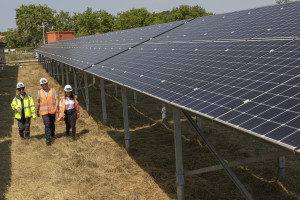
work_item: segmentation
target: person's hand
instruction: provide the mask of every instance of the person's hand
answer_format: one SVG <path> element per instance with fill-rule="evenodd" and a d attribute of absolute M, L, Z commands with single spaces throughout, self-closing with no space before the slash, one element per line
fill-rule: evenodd
<path fill-rule="evenodd" d="M 37 113 L 37 117 L 40 117 L 40 113 L 38 111 Z"/>
<path fill-rule="evenodd" d="M 17 109 L 18 112 L 21 112 L 21 108 L 19 106 Z"/>

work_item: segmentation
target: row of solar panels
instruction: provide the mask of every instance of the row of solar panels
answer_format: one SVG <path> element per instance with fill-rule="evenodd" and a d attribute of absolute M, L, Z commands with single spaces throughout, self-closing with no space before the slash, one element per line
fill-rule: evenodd
<path fill-rule="evenodd" d="M 152 26 L 144 28 L 80 38 L 58 42 L 40 47 L 37 52 L 50 58 L 81 69 L 103 78 L 143 93 L 194 113 L 234 127 L 248 133 L 296 151 L 300 146 L 300 98 L 299 94 L 300 88 L 299 76 L 300 72 L 300 1 L 287 4 L 271 6 L 219 15 L 209 16 L 192 20 Z"/>

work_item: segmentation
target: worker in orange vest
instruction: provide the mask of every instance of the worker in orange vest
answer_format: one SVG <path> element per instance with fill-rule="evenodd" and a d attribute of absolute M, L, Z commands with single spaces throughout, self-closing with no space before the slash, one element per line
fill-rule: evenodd
<path fill-rule="evenodd" d="M 72 91 L 72 87 L 70 85 L 66 85 L 64 88 L 65 95 L 61 97 L 59 104 L 60 109 L 58 113 L 59 115 L 58 121 L 65 121 L 66 127 L 66 134 L 69 135 L 70 135 L 70 128 L 72 128 L 72 135 L 74 142 L 76 139 L 76 123 L 77 119 L 81 116 L 80 114 L 79 107 L 77 99 L 77 96 L 73 95 Z"/>
<path fill-rule="evenodd" d="M 54 88 L 49 88 L 48 86 L 48 82 L 46 78 L 41 78 L 40 80 L 40 84 L 42 88 L 38 93 L 37 99 L 38 99 L 36 112 L 37 110 L 37 115 L 39 118 L 41 113 L 42 117 L 45 126 L 45 130 L 46 144 L 51 146 L 52 142 L 51 137 L 55 139 L 55 115 L 59 107 L 58 106 L 59 101 L 58 100 L 58 96 Z"/>

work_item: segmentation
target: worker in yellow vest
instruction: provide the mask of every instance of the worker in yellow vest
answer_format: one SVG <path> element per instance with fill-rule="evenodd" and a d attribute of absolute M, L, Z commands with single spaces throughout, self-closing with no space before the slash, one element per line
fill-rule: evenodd
<path fill-rule="evenodd" d="M 22 82 L 18 82 L 20 83 L 17 83 L 17 89 L 19 92 L 12 101 L 11 106 L 12 108 L 15 112 L 15 118 L 17 119 L 18 123 L 19 130 L 19 134 L 22 139 L 29 139 L 30 137 L 30 130 L 31 118 L 36 118 L 35 107 L 34 102 L 32 97 L 25 92 L 25 86 Z M 24 130 L 25 132 L 25 137 L 24 134 Z"/>
<path fill-rule="evenodd" d="M 59 114 L 58 122 L 59 121 L 65 121 L 66 127 L 66 134 L 69 135 L 70 135 L 70 128 L 72 128 L 72 137 L 75 142 L 76 138 L 76 123 L 77 119 L 81 116 L 80 114 L 79 107 L 77 99 L 77 96 L 73 95 L 72 91 L 72 87 L 70 85 L 66 85 L 64 88 L 65 95 L 61 97 L 59 104 L 60 109 L 58 114 Z"/>
<path fill-rule="evenodd" d="M 40 80 L 40 84 L 42 88 L 42 89 L 38 91 L 37 100 L 38 98 L 37 107 L 37 115 L 39 118 L 41 113 L 42 117 L 45 126 L 45 130 L 46 144 L 51 146 L 52 142 L 51 137 L 55 139 L 55 115 L 58 109 L 58 96 L 54 88 L 49 88 L 48 86 L 48 82 L 46 78 L 41 78 Z"/>

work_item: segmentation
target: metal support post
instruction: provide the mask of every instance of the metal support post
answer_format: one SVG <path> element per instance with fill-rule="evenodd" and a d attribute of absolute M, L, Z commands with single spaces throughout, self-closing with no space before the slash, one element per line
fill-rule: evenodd
<path fill-rule="evenodd" d="M 117 84 L 113 85 L 115 86 L 115 96 L 117 97 L 118 92 L 118 88 Z"/>
<path fill-rule="evenodd" d="M 278 160 L 278 170 L 279 174 L 278 175 L 280 180 L 284 180 L 285 178 L 285 156 L 281 156 L 283 157 L 279 157 Z"/>
<path fill-rule="evenodd" d="M 74 83 L 75 96 L 76 95 L 77 97 L 78 93 L 77 80 L 76 71 L 74 67 L 73 71 Z"/>
<path fill-rule="evenodd" d="M 85 88 L 86 102 L 87 111 L 89 111 L 89 99 L 88 88 L 87 73 L 86 72 L 82 72 L 84 73 L 84 80 Z"/>
<path fill-rule="evenodd" d="M 95 85 L 95 76 L 93 74 L 93 85 Z"/>
<path fill-rule="evenodd" d="M 51 69 L 52 67 L 52 76 L 55 77 L 55 62 L 53 60 L 52 64 Z"/>
<path fill-rule="evenodd" d="M 137 104 L 137 95 L 135 91 L 133 93 L 134 103 L 135 107 Z"/>
<path fill-rule="evenodd" d="M 162 117 L 162 121 L 165 121 L 166 119 L 166 106 L 163 102 L 162 105 L 162 110 L 161 108 Z"/>
<path fill-rule="evenodd" d="M 127 151 L 129 150 L 130 144 L 130 138 L 129 127 L 128 112 L 127 97 L 126 88 L 122 87 L 121 89 L 122 95 L 122 100 L 123 112 L 124 128 L 124 132 L 125 146 Z"/>
<path fill-rule="evenodd" d="M 49 64 L 49 72 L 50 76 L 53 76 L 52 65 L 52 61 L 50 61 Z"/>
<path fill-rule="evenodd" d="M 103 123 L 106 124 L 107 120 L 106 104 L 105 95 L 105 90 L 104 79 L 101 79 L 101 95 L 102 109 Z"/>
<path fill-rule="evenodd" d="M 57 80 L 60 81 L 60 77 L 59 68 L 60 63 L 58 61 L 56 64 Z"/>
<path fill-rule="evenodd" d="M 202 131 L 202 127 L 201 118 L 197 116 L 196 118 L 196 122 L 200 130 L 201 129 Z"/>
<path fill-rule="evenodd" d="M 231 179 L 235 184 L 242 194 L 247 200 L 251 200 L 253 199 L 249 192 L 248 192 L 244 186 L 239 180 L 234 173 L 229 167 L 227 163 L 226 163 L 207 138 L 205 134 L 201 131 L 195 122 L 190 115 L 190 114 L 185 111 L 182 111 L 185 115 L 192 125 L 196 130 L 199 135 L 206 144 L 210 150 L 223 167 L 228 174 Z"/>
<path fill-rule="evenodd" d="M 185 199 L 184 188 L 184 178 L 183 161 L 182 148 L 181 131 L 180 112 L 181 111 L 176 108 L 173 108 L 174 128 L 174 139 L 175 147 L 176 167 L 176 176 L 177 194 L 177 198 L 178 200 L 182 200 Z"/>
<path fill-rule="evenodd" d="M 69 76 L 68 71 L 68 67 L 67 64 L 65 70 L 66 68 L 66 84 L 69 84 Z"/>
<path fill-rule="evenodd" d="M 62 75 L 61 73 L 62 81 L 61 79 L 62 83 L 62 87 L 63 86 L 65 85 L 64 78 L 64 64 L 63 63 L 59 64 L 61 65 L 61 69 Z"/>

